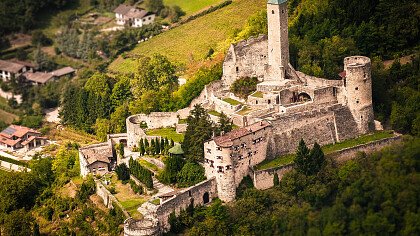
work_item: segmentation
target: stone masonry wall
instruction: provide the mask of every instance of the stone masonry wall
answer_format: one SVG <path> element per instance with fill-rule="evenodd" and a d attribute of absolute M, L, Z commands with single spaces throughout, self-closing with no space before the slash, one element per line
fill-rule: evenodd
<path fill-rule="evenodd" d="M 283 178 L 284 174 L 285 174 L 293 168 L 293 164 L 289 164 L 284 166 L 272 168 L 264 170 L 254 171 L 251 175 L 253 182 L 255 188 L 262 190 L 270 188 L 274 186 L 274 174 L 277 173 L 280 181 Z"/>
<path fill-rule="evenodd" d="M 206 180 L 182 191 L 166 201 L 161 203 L 156 212 L 157 217 L 160 223 L 161 228 L 165 232 L 169 231 L 170 225 L 168 221 L 170 215 L 173 211 L 178 216 L 182 209 L 186 209 L 192 202 L 195 206 L 204 205 L 204 196 L 207 192 L 210 202 L 213 198 L 217 197 L 216 182 L 214 178 L 211 179 Z"/>

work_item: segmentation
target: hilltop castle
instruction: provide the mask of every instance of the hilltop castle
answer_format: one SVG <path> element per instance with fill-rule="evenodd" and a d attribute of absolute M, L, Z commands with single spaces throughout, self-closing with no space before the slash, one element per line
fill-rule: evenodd
<path fill-rule="evenodd" d="M 226 202 L 234 201 L 236 194 L 236 189 L 244 176 L 251 175 L 256 187 L 262 189 L 272 186 L 274 173 L 266 173 L 264 183 L 256 183 L 254 167 L 266 159 L 271 159 L 294 151 L 302 137 L 309 146 L 316 142 L 322 145 L 338 142 L 371 132 L 380 127 L 380 123 L 374 120 L 372 102 L 371 62 L 369 58 L 361 56 L 348 57 L 344 59 L 344 69 L 339 80 L 329 80 L 310 76 L 295 70 L 289 61 L 288 22 L 287 0 L 268 0 L 267 6 L 268 34 L 242 41 L 230 46 L 223 65 L 223 75 L 222 80 L 211 82 L 188 107 L 176 112 L 156 112 L 148 115 L 142 114 L 134 115 L 127 118 L 127 134 L 109 135 L 109 143 L 126 143 L 128 147 L 135 147 L 140 138 L 152 139 L 141 129 L 141 123 L 151 129 L 172 126 L 179 132 L 185 131 L 186 125 L 178 120 L 186 118 L 195 104 L 200 104 L 208 110 L 216 111 L 209 116 L 217 122 L 217 112 L 225 112 L 239 128 L 205 142 L 204 147 L 205 158 L 202 164 L 205 168 L 207 180 L 187 189 L 160 197 L 161 201 L 159 207 L 147 202 L 141 207 L 144 219 L 140 221 L 127 220 L 124 228 L 125 235 L 153 235 L 169 230 L 168 216 L 171 212 L 178 213 L 192 203 L 196 205 L 206 204 L 215 196 Z M 246 99 L 241 99 L 230 92 L 230 87 L 236 80 L 245 77 L 258 77 L 257 90 Z"/>

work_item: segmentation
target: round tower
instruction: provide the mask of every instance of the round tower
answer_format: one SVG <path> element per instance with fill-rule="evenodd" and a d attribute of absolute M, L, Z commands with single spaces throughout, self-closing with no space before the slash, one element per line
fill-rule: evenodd
<path fill-rule="evenodd" d="M 373 130 L 374 120 L 372 101 L 372 90 L 371 67 L 371 61 L 368 57 L 360 56 L 353 56 L 344 58 L 344 68 L 346 75 L 344 79 L 344 85 L 347 95 L 347 104 L 357 124 L 358 128 L 360 134 L 365 134 L 372 130 Z"/>

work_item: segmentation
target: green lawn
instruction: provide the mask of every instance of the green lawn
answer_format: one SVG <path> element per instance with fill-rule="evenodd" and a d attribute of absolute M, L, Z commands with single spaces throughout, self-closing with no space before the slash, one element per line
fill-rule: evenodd
<path fill-rule="evenodd" d="M 248 106 L 244 106 L 239 112 L 236 113 L 240 115 L 245 115 L 249 113 L 251 110 Z"/>
<path fill-rule="evenodd" d="M 263 98 L 263 93 L 261 91 L 257 91 L 252 94 L 251 95 L 251 96 L 259 98 Z"/>
<path fill-rule="evenodd" d="M 172 139 L 175 142 L 179 143 L 183 141 L 184 137 L 184 134 L 180 134 L 176 132 L 175 128 L 162 128 L 158 129 L 154 129 L 148 130 L 146 132 L 147 135 L 154 136 L 159 136 L 170 139 L 168 140 Z"/>
<path fill-rule="evenodd" d="M 243 28 L 248 18 L 256 12 L 265 8 L 266 0 L 234 0 L 233 3 L 223 8 L 175 28 L 156 36 L 151 39 L 136 46 L 131 52 L 131 54 L 147 55 L 149 56 L 158 53 L 167 56 L 172 62 L 184 64 L 188 64 L 192 62 L 202 60 L 207 54 L 210 48 L 217 50 L 222 49 L 226 49 L 226 45 L 222 44 L 235 30 Z M 113 72 L 130 73 L 134 72 L 136 68 L 137 62 L 131 59 L 124 59 L 120 57 L 109 65 L 109 70 Z"/>
<path fill-rule="evenodd" d="M 141 165 L 149 169 L 150 170 L 155 171 L 153 172 L 158 172 L 160 169 L 155 165 L 143 159 L 140 159 L 138 160 Z"/>
<path fill-rule="evenodd" d="M 222 100 L 234 106 L 242 104 L 242 103 L 238 101 L 231 98 L 225 98 Z"/>
<path fill-rule="evenodd" d="M 364 144 L 386 138 L 393 137 L 394 135 L 392 131 L 379 131 L 371 134 L 364 135 L 358 138 L 347 140 L 340 143 L 326 145 L 322 147 L 324 154 L 330 154 L 337 151 L 347 148 L 353 147 L 359 145 Z M 283 166 L 292 163 L 295 156 L 295 154 L 289 154 L 270 160 L 265 160 L 256 166 L 256 170 L 261 170 L 266 169 Z"/>
<path fill-rule="evenodd" d="M 120 201 L 121 204 L 124 208 L 130 215 L 132 218 L 137 219 L 141 219 L 142 217 L 141 213 L 136 210 L 146 201 L 144 199 L 138 198 L 134 198 L 136 199 L 132 199 L 124 201 Z"/>
<path fill-rule="evenodd" d="M 343 149 L 359 145 L 378 140 L 386 138 L 393 137 L 394 135 L 393 131 L 383 130 L 385 131 L 378 131 L 372 134 L 363 135 L 363 136 L 353 139 L 346 140 L 342 142 L 323 146 L 322 148 L 325 154 L 327 154 Z"/>
<path fill-rule="evenodd" d="M 167 5 L 172 6 L 176 5 L 180 7 L 185 12 L 187 16 L 202 10 L 203 9 L 213 5 L 214 6 L 224 1 L 222 0 L 164 0 L 164 4 Z"/>
<path fill-rule="evenodd" d="M 208 112 L 209 114 L 215 116 L 220 117 L 221 115 L 222 114 L 214 110 L 212 110 Z"/>
<path fill-rule="evenodd" d="M 265 160 L 256 166 L 257 171 L 258 170 L 262 170 L 271 168 L 278 167 L 293 163 L 293 162 L 295 156 L 295 154 L 289 154 L 287 155 L 281 156 L 277 158 L 270 160 Z"/>

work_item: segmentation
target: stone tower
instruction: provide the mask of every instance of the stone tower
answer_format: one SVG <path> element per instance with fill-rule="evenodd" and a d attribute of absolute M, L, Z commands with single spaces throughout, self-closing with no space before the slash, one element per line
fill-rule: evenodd
<path fill-rule="evenodd" d="M 268 56 L 269 72 L 269 76 L 271 80 L 281 80 L 285 79 L 285 72 L 288 66 L 289 62 L 289 52 L 288 29 L 288 19 L 287 4 L 287 0 L 268 0 L 267 7 L 268 33 Z"/>
<path fill-rule="evenodd" d="M 372 101 L 372 91 L 371 68 L 371 61 L 368 57 L 360 56 L 353 56 L 344 58 L 344 67 L 346 75 L 344 81 L 344 85 L 347 96 L 347 104 L 358 126 L 358 130 L 361 135 L 373 130 L 374 125 L 374 119 Z"/>

